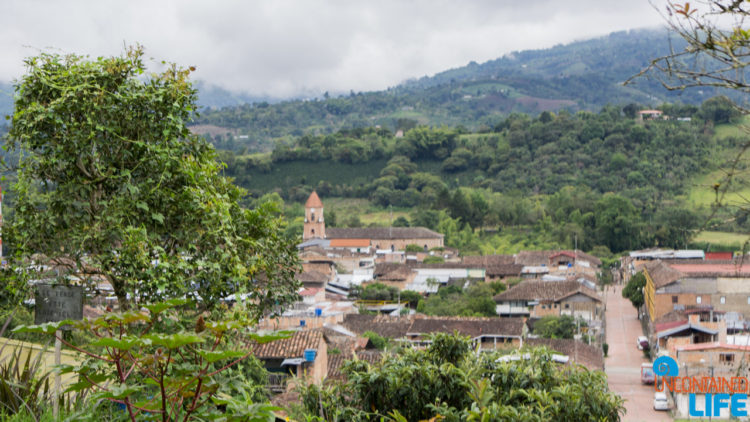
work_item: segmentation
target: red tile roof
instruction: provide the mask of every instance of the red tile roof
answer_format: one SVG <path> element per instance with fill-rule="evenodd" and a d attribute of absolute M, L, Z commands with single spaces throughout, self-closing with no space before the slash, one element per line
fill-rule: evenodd
<path fill-rule="evenodd" d="M 525 280 L 517 285 L 512 287 L 506 291 L 499 294 L 494 297 L 495 302 L 525 300 L 530 301 L 534 300 L 553 301 L 558 301 L 569 296 L 579 293 L 583 294 L 597 301 L 601 301 L 596 291 L 593 290 L 574 280 L 570 281 L 547 281 Z"/>
<path fill-rule="evenodd" d="M 313 349 L 317 350 L 323 337 L 322 332 L 318 330 L 304 330 L 297 331 L 289 338 L 278 340 L 263 344 L 253 344 L 253 355 L 260 359 L 278 359 L 302 357 L 305 349 Z"/>
<path fill-rule="evenodd" d="M 655 288 L 660 288 L 673 283 L 682 278 L 686 275 L 676 269 L 675 269 L 664 263 L 660 260 L 650 261 L 641 266 L 647 271 L 654 283 Z"/>
<path fill-rule="evenodd" d="M 310 195 L 305 204 L 306 209 L 307 208 L 322 208 L 323 206 L 322 202 L 319 197 L 315 191 L 313 191 Z"/>
<path fill-rule="evenodd" d="M 329 242 L 331 247 L 370 247 L 370 239 L 363 238 L 359 239 L 358 237 L 353 239 L 333 239 Z"/>
<path fill-rule="evenodd" d="M 712 263 L 708 261 L 704 264 L 688 264 L 670 263 L 669 266 L 676 270 L 688 275 L 722 275 L 731 276 L 750 275 L 750 262 L 740 263 L 739 261 L 736 263 Z"/>
<path fill-rule="evenodd" d="M 697 350 L 720 349 L 727 349 L 745 351 L 750 351 L 750 346 L 741 345 L 727 344 L 716 342 L 711 342 L 709 343 L 698 343 L 680 346 L 675 349 L 678 351 L 692 351 Z"/>

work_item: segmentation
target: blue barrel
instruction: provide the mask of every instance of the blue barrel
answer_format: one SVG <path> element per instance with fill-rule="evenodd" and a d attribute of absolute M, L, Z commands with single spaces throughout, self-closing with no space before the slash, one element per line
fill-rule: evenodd
<path fill-rule="evenodd" d="M 304 357 L 307 362 L 312 362 L 315 360 L 316 354 L 316 350 L 314 349 L 307 349 L 305 350 L 304 351 Z"/>
<path fill-rule="evenodd" d="M 300 327 L 304 327 L 306 324 L 305 320 L 300 320 Z"/>
<path fill-rule="evenodd" d="M 320 317 L 322 314 L 322 309 L 320 308 L 315 308 L 315 315 L 316 317 Z"/>

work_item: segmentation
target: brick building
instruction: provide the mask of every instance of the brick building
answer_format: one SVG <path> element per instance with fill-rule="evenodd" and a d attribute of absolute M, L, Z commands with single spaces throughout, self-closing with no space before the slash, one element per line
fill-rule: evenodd
<path fill-rule="evenodd" d="M 425 251 L 435 248 L 444 246 L 444 235 L 422 227 L 384 227 L 362 228 L 325 228 L 324 209 L 322 202 L 316 192 L 312 192 L 305 204 L 305 219 L 303 233 L 303 240 L 306 241 L 317 238 L 330 240 L 330 246 L 341 244 L 346 248 L 360 249 L 371 248 L 375 250 L 389 250 L 393 251 L 404 250 L 407 245 L 412 244 L 420 245 Z"/>

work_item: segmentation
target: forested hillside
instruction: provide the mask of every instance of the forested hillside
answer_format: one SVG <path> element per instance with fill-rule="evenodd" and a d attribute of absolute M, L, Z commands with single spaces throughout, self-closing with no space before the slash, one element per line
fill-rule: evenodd
<path fill-rule="evenodd" d="M 364 128 L 339 131 L 328 135 L 306 135 L 278 145 L 272 153 L 244 155 L 223 151 L 220 157 L 228 164 L 225 172 L 257 197 L 274 191 L 287 201 L 302 202 L 314 188 L 323 197 L 363 198 L 380 207 L 390 207 L 411 212 L 400 224 L 415 224 L 458 233 L 466 227 L 471 234 L 477 229 L 535 231 L 540 241 L 571 248 L 575 242 L 586 251 L 601 245 L 614 252 L 654 245 L 684 247 L 711 210 L 685 206 L 683 200 L 693 188 L 695 179 L 716 168 L 715 157 L 742 144 L 740 137 L 715 138 L 713 134 L 715 124 L 725 124 L 737 117 L 728 98 L 716 97 L 699 106 L 662 106 L 667 120 L 637 120 L 638 106 L 606 107 L 597 113 L 544 112 L 536 117 L 514 113 L 488 130 L 472 133 L 461 127 L 415 127 L 400 137 L 383 128 Z M 467 234 L 453 245 L 481 251 L 488 243 L 470 239 Z M 723 229 L 737 228 L 745 219 L 721 224 Z M 353 226 L 359 222 L 339 221 Z"/>
<path fill-rule="evenodd" d="M 462 126 L 472 131 L 491 128 L 503 117 L 515 111 L 535 115 L 543 111 L 578 110 L 598 111 L 603 105 L 636 103 L 654 105 L 665 101 L 697 104 L 717 94 L 712 89 L 697 90 L 686 93 L 667 92 L 657 81 L 644 78 L 624 87 L 623 82 L 647 66 L 650 60 L 668 53 L 671 41 L 667 32 L 658 30 L 639 30 L 616 33 L 600 38 L 542 50 L 518 52 L 481 64 L 473 62 L 466 66 L 408 82 L 383 91 L 363 93 L 352 92 L 348 95 L 303 101 L 289 101 L 273 104 L 264 102 L 204 111 L 196 123 L 213 127 L 208 137 L 223 149 L 258 151 L 269 150 L 273 147 L 268 141 L 276 137 L 332 133 L 340 129 L 379 126 L 392 130 L 409 129 L 419 124 L 433 126 Z"/>

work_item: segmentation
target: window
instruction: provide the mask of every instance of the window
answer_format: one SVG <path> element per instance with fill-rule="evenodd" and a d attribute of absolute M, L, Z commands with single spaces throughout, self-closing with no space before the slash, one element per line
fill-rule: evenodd
<path fill-rule="evenodd" d="M 702 302 L 702 298 L 701 296 L 697 296 L 696 298 L 696 302 L 697 304 L 701 304 Z"/>
<path fill-rule="evenodd" d="M 570 304 L 565 303 L 567 304 L 565 304 L 565 309 L 569 309 L 570 308 Z"/>
<path fill-rule="evenodd" d="M 311 216 L 311 221 L 314 222 L 315 222 L 315 213 L 316 212 L 312 211 Z"/>
<path fill-rule="evenodd" d="M 678 303 L 678 296 L 672 296 L 671 299 L 673 304 Z"/>
<path fill-rule="evenodd" d="M 311 234 L 314 235 L 315 234 L 315 230 L 313 229 L 311 229 Z"/>
<path fill-rule="evenodd" d="M 543 309 L 546 309 L 547 308 L 546 305 L 541 305 L 542 310 Z"/>
<path fill-rule="evenodd" d="M 735 358 L 734 354 L 730 353 L 721 353 L 719 356 L 719 361 L 722 363 L 733 363 Z"/>
<path fill-rule="evenodd" d="M 725 296 L 721 296 L 720 298 L 720 302 L 721 304 L 725 304 L 726 302 L 726 298 Z"/>

